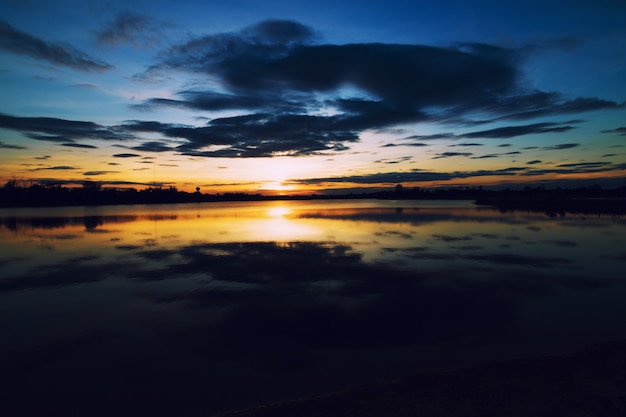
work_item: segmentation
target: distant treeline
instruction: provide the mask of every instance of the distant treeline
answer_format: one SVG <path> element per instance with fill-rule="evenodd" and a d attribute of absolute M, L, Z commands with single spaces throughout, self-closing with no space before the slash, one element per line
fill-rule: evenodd
<path fill-rule="evenodd" d="M 538 210 L 557 213 L 562 211 L 589 212 L 626 213 L 626 187 L 611 189 L 604 189 L 597 185 L 588 187 L 547 189 L 542 186 L 511 189 L 489 190 L 478 187 L 424 188 L 416 187 L 403 187 L 400 183 L 389 190 L 328 195 L 326 194 L 279 196 L 239 193 L 205 194 L 198 191 L 194 193 L 180 191 L 175 187 L 149 187 L 139 190 L 132 188 L 103 188 L 100 183 L 88 181 L 81 187 L 66 187 L 60 184 L 37 184 L 25 185 L 15 180 L 9 180 L 0 190 L 0 207 L 23 207 L 83 205 L 136 204 L 176 203 L 223 201 L 290 200 L 327 199 L 391 199 L 395 200 L 438 199 L 475 200 L 477 204 L 496 206 L 503 210 L 516 209 Z"/>

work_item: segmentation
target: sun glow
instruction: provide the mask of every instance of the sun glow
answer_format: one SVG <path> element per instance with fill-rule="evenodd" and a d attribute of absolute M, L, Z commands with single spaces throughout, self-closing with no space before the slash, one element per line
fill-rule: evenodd
<path fill-rule="evenodd" d="M 282 217 L 287 215 L 292 211 L 289 208 L 281 206 L 276 206 L 278 207 L 273 207 L 268 210 L 267 214 L 272 217 Z"/>

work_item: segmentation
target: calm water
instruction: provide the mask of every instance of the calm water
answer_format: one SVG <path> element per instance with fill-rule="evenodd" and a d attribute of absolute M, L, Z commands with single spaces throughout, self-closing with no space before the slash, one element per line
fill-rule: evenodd
<path fill-rule="evenodd" d="M 268 202 L 146 206 L 25 209 L 0 210 L 0 388 L 4 398 L 0 403 L 0 415 L 39 412 L 43 415 L 205 415 L 231 408 L 331 391 L 358 384 L 388 380 L 419 371 L 458 367 L 486 361 L 569 351 L 599 341 L 626 338 L 626 219 L 620 218 L 572 215 L 552 218 L 541 213 L 504 213 L 468 202 L 319 201 L 313 202 Z"/>

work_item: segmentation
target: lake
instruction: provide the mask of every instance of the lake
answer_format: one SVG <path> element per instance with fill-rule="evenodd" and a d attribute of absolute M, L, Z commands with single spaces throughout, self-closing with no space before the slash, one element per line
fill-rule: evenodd
<path fill-rule="evenodd" d="M 479 363 L 571 351 L 596 342 L 626 338 L 626 218 L 612 216 L 503 212 L 466 201 L 417 201 L 331 200 L 210 203 L 175 205 L 0 209 L 0 384 L 3 394 L 0 411 L 4 415 L 146 415 L 207 416 L 224 410 L 328 392 L 357 385 L 397 379 L 416 372 L 457 368 Z"/>

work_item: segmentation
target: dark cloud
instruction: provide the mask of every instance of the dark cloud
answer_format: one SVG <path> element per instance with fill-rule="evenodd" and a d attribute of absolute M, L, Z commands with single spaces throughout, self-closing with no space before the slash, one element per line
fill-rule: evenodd
<path fill-rule="evenodd" d="M 131 121 L 124 125 L 127 130 L 158 133 L 170 138 L 185 139 L 186 142 L 176 147 L 177 151 L 185 155 L 212 157 L 264 157 L 276 155 L 301 156 L 348 149 L 343 142 L 358 142 L 357 133 L 348 129 L 344 120 L 340 117 L 329 117 L 306 115 L 278 114 L 258 114 L 214 119 L 207 126 L 197 127 L 149 122 Z M 206 150 L 212 146 L 220 146 L 219 150 Z"/>
<path fill-rule="evenodd" d="M 74 170 L 78 169 L 77 167 L 69 166 L 55 166 L 51 167 L 45 167 L 37 168 L 33 169 L 33 171 L 50 170 Z"/>
<path fill-rule="evenodd" d="M 120 158 L 125 158 L 140 157 L 140 155 L 139 154 L 127 153 L 119 153 L 121 154 L 116 154 L 112 155 L 113 157 Z"/>
<path fill-rule="evenodd" d="M 99 147 L 92 145 L 76 143 L 62 143 L 61 146 L 71 147 L 89 149 L 96 149 Z"/>
<path fill-rule="evenodd" d="M 151 139 L 128 149 L 153 152 L 170 151 L 193 157 L 241 157 L 302 156 L 342 152 L 358 141 L 363 131 L 379 131 L 422 122 L 475 126 L 498 122 L 577 113 L 593 110 L 621 108 L 622 104 L 595 98 L 568 98 L 559 93 L 530 90 L 523 79 L 520 63 L 525 53 L 517 49 L 474 43 L 466 43 L 443 47 L 401 44 L 323 44 L 314 29 L 297 22 L 286 20 L 267 20 L 238 31 L 197 37 L 160 52 L 156 62 L 139 78 L 164 77 L 177 72 L 189 72 L 196 77 L 207 76 L 219 89 L 198 88 L 179 91 L 173 98 L 151 97 L 133 108 L 147 111 L 163 105 L 197 111 L 240 111 L 235 116 L 210 119 L 203 126 L 197 126 L 134 120 L 113 126 L 48 118 L 22 118 L 0 114 L 0 126 L 22 132 L 32 139 L 55 142 L 66 146 L 80 139 L 143 140 L 139 135 L 146 132 Z M 580 120 L 563 122 L 545 122 L 485 129 L 461 134 L 449 133 L 409 136 L 406 142 L 391 143 L 383 146 L 426 146 L 422 141 L 453 139 L 506 139 L 520 136 L 571 131 Z M 113 45 L 135 42 L 153 29 L 154 22 L 146 16 L 126 12 L 120 14 L 98 33 L 101 42 Z M 435 157 L 468 156 L 461 153 L 444 153 Z M 350 85 L 350 93 L 343 91 Z"/>
<path fill-rule="evenodd" d="M 546 122 L 542 123 L 519 126 L 510 126 L 462 134 L 457 136 L 464 138 L 474 138 L 497 139 L 510 138 L 530 134 L 553 133 L 560 133 L 568 131 L 575 128 L 569 125 L 564 125 L 557 123 Z"/>
<path fill-rule="evenodd" d="M 189 91 L 178 92 L 179 99 L 152 98 L 144 101 L 143 103 L 133 106 L 134 109 L 145 111 L 151 110 L 154 108 L 163 106 L 206 111 L 237 110 L 277 111 L 292 112 L 305 111 L 307 107 L 305 103 L 298 101 L 296 97 L 289 99 L 281 95 L 268 92 L 261 94 L 233 94 L 210 91 Z"/>
<path fill-rule="evenodd" d="M 512 95 L 504 97 L 499 97 L 495 100 L 488 102 L 483 100 L 483 103 L 478 104 L 479 108 L 489 111 L 495 115 L 499 115 L 496 119 L 505 120 L 526 120 L 543 117 L 583 113 L 591 111 L 616 109 L 623 108 L 625 104 L 596 98 L 580 97 L 569 99 L 560 93 L 556 92 L 550 92 L 534 91 L 526 94 Z M 472 108 L 461 108 L 456 110 L 464 113 L 468 112 L 471 114 Z"/>
<path fill-rule="evenodd" d="M 484 146 L 483 144 L 479 143 L 461 143 L 457 144 L 449 145 L 449 147 L 469 147 L 480 146 Z"/>
<path fill-rule="evenodd" d="M 294 184 L 309 185 L 328 183 L 384 184 L 411 183 L 438 181 L 445 181 L 475 177 L 496 176 L 538 176 L 548 174 L 572 174 L 591 173 L 611 171 L 618 171 L 624 168 L 626 164 L 613 164 L 609 162 L 593 162 L 589 163 L 579 163 L 563 164 L 551 169 L 534 169 L 530 167 L 511 167 L 495 170 L 460 171 L 450 172 L 436 172 L 416 170 L 409 172 L 395 172 L 379 173 L 368 175 L 352 175 L 337 177 L 327 177 L 289 180 L 288 183 Z M 527 162 L 527 166 L 543 163 L 539 160 Z"/>
<path fill-rule="evenodd" d="M 557 167 L 578 168 L 590 168 L 601 167 L 611 165 L 613 164 L 609 162 L 581 162 L 579 163 L 569 163 L 557 165 Z"/>
<path fill-rule="evenodd" d="M 25 133 L 25 136 L 31 139 L 40 141 L 59 142 L 63 142 L 72 140 L 68 138 L 63 136 L 55 135 L 46 135 L 31 133 Z M 72 142 L 67 142 L 70 143 Z"/>
<path fill-rule="evenodd" d="M 104 140 L 127 140 L 132 139 L 135 137 L 122 127 L 114 126 L 103 126 L 93 122 L 83 121 L 77 121 L 46 117 L 21 117 L 0 113 L 0 128 L 22 132 L 28 137 L 35 140 L 48 141 L 63 143 L 71 143 L 77 140 L 83 139 Z"/>
<path fill-rule="evenodd" d="M 151 141 L 149 142 L 145 142 L 138 146 L 132 147 L 130 148 L 138 151 L 159 152 L 172 151 L 173 148 L 162 142 Z"/>
<path fill-rule="evenodd" d="M 549 133 L 562 133 L 575 128 L 569 124 L 579 123 L 576 119 L 565 123 L 547 122 L 516 126 L 508 126 L 491 129 L 460 134 L 444 133 L 429 135 L 415 135 L 405 138 L 407 139 L 430 140 L 450 139 L 454 140 L 459 139 L 506 139 L 525 135 Z M 480 146 L 480 144 L 459 144 L 453 146 Z"/>
<path fill-rule="evenodd" d="M 467 152 L 442 152 L 444 153 L 437 154 L 431 159 L 437 159 L 453 157 L 460 156 L 470 156 L 474 154 Z"/>
<path fill-rule="evenodd" d="M 105 62 L 94 59 L 87 54 L 72 47 L 73 46 L 57 43 L 52 43 L 18 30 L 3 20 L 0 20 L 0 49 L 15 54 L 29 56 L 33 58 L 46 61 L 56 65 L 63 66 L 83 71 L 103 71 L 113 68 L 113 66 Z"/>
<path fill-rule="evenodd" d="M 5 143 L 1 141 L 0 142 L 0 149 L 14 149 L 18 150 L 23 149 L 28 149 L 28 148 L 23 146 L 10 144 Z"/>
<path fill-rule="evenodd" d="M 117 173 L 120 171 L 88 171 L 83 173 L 84 176 L 96 176 L 108 174 L 113 173 Z"/>
<path fill-rule="evenodd" d="M 414 135 L 404 138 L 404 140 L 437 140 L 444 139 L 442 140 L 449 139 L 456 139 L 457 137 L 455 134 L 451 133 L 437 133 L 439 134 L 423 135 Z"/>
<path fill-rule="evenodd" d="M 441 172 L 433 172 L 416 170 L 409 172 L 396 172 L 380 173 L 368 175 L 357 175 L 337 177 L 312 178 L 304 179 L 290 180 L 289 183 L 308 185 L 324 183 L 348 183 L 371 184 L 384 183 L 395 184 L 404 182 L 408 183 L 415 182 L 444 181 L 459 178 L 463 178 L 489 176 L 508 176 L 515 175 L 519 171 L 524 171 L 528 169 L 523 167 L 511 167 L 499 170 L 482 170 L 470 172 L 455 172 L 451 173 Z"/>
<path fill-rule="evenodd" d="M 617 134 L 621 136 L 626 136 L 626 127 L 618 127 L 620 128 L 606 130 L 602 130 L 601 133 L 613 133 Z"/>
<path fill-rule="evenodd" d="M 143 74 L 144 78 L 172 71 L 182 71 L 207 75 L 220 81 L 224 89 L 219 91 L 180 91 L 177 98 L 151 98 L 137 106 L 144 109 L 163 105 L 210 111 L 227 110 L 247 110 L 253 113 L 222 120 L 212 120 L 204 128 L 185 131 L 180 137 L 191 140 L 181 148 L 184 153 L 196 156 L 267 156 L 275 154 L 304 155 L 331 150 L 344 150 L 349 142 L 358 140 L 359 134 L 367 129 L 383 129 L 400 124 L 421 122 L 464 121 L 470 124 L 484 124 L 491 120 L 470 120 L 471 115 L 479 113 L 492 116 L 491 121 L 508 119 L 517 120 L 619 107 L 617 103 L 591 98 L 566 99 L 557 92 L 525 91 L 520 82 L 518 66 L 521 55 L 518 50 L 482 44 L 461 44 L 445 48 L 420 45 L 376 44 L 353 44 L 341 45 L 319 44 L 313 30 L 296 22 L 271 20 L 238 31 L 199 37 L 164 51 L 159 61 Z M 523 135 L 567 132 L 575 127 L 562 123 L 543 122 L 521 126 L 508 126 L 457 135 L 451 134 L 419 135 L 406 138 L 422 140 L 469 138 L 509 138 Z M 358 91 L 354 96 L 337 97 L 339 89 L 348 84 Z M 334 108 L 333 116 L 310 111 Z M 202 149 L 214 145 L 229 146 L 218 150 Z M 306 140 L 291 142 L 304 134 Z M 321 101 L 323 94 L 330 98 Z"/>
<path fill-rule="evenodd" d="M 402 146 L 419 147 L 423 147 L 430 146 L 430 145 L 423 143 L 417 142 L 415 143 L 398 143 L 400 144 L 391 143 L 380 146 L 383 147 L 393 147 Z"/>
<path fill-rule="evenodd" d="M 576 147 L 577 147 L 581 144 L 575 143 L 567 143 L 565 144 L 560 144 L 552 146 L 550 146 L 542 148 L 542 149 L 547 150 L 559 150 L 568 149 Z"/>

